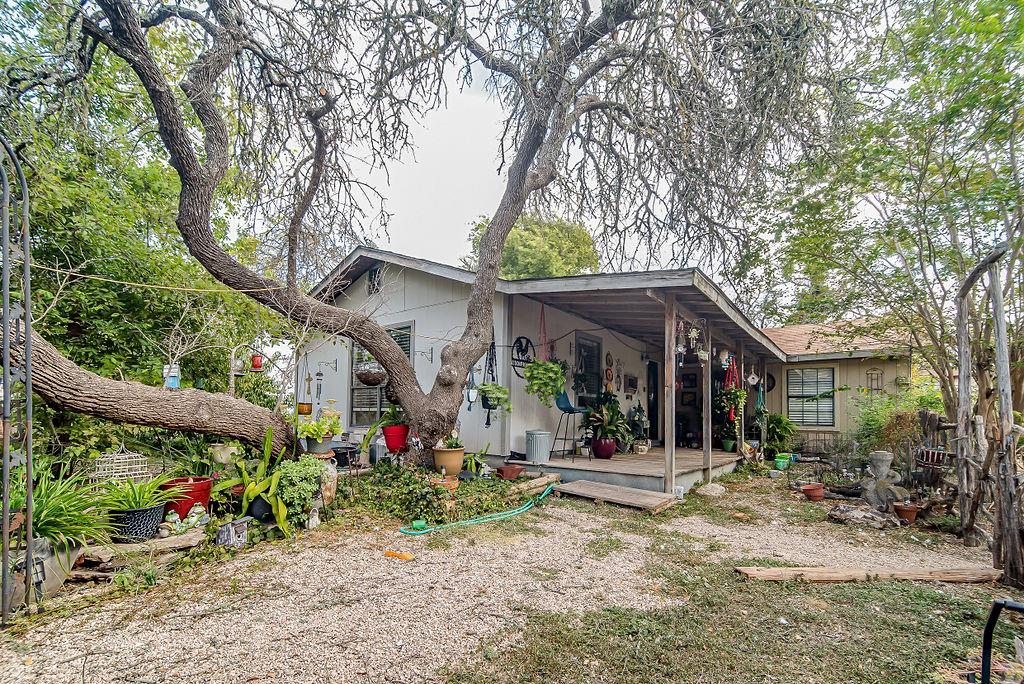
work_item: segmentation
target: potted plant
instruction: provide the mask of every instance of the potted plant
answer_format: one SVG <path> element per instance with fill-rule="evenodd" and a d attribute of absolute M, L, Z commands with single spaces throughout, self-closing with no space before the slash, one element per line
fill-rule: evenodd
<path fill-rule="evenodd" d="M 331 443 L 334 436 L 342 432 L 340 417 L 337 412 L 324 410 L 319 418 L 300 422 L 297 428 L 297 433 L 300 438 L 304 439 L 307 453 L 322 454 L 331 451 Z"/>
<path fill-rule="evenodd" d="M 465 447 L 454 430 L 450 435 L 439 442 L 433 450 L 435 470 L 448 475 L 456 475 L 461 471 L 465 456 Z"/>
<path fill-rule="evenodd" d="M 242 452 L 241 446 L 236 442 L 218 443 L 211 443 L 209 447 L 214 462 L 224 465 L 233 463 Z"/>
<path fill-rule="evenodd" d="M 383 434 L 388 452 L 399 453 L 406 449 L 410 428 L 408 422 L 397 405 L 392 404 L 382 418 L 380 428 Z"/>
<path fill-rule="evenodd" d="M 730 452 L 734 452 L 736 447 L 737 431 L 736 422 L 732 420 L 727 420 L 722 425 L 720 431 L 720 437 L 723 450 Z"/>
<path fill-rule="evenodd" d="M 587 410 L 581 428 L 590 433 L 590 447 L 595 458 L 610 459 L 614 455 L 617 445 L 617 439 L 621 439 L 627 434 L 626 421 L 616 402 L 599 404 Z"/>
<path fill-rule="evenodd" d="M 357 379 L 364 385 L 370 387 L 374 387 L 378 386 L 386 381 L 388 377 L 387 372 L 379 362 L 370 355 L 366 354 L 364 359 L 357 363 L 355 367 L 354 373 Z"/>
<path fill-rule="evenodd" d="M 487 443 L 483 449 L 476 453 L 465 454 L 462 468 L 475 476 L 479 474 L 487 463 L 483 457 L 489 449 L 491 443 Z"/>
<path fill-rule="evenodd" d="M 69 575 L 75 562 L 87 543 L 109 544 L 110 523 L 101 510 L 101 503 L 84 475 L 55 475 L 47 468 L 38 470 L 33 491 L 33 534 L 32 557 L 43 566 L 42 597 L 50 597 L 58 591 Z M 11 468 L 10 505 L 12 538 L 23 533 L 21 529 L 25 521 L 26 492 L 23 468 Z M 24 550 L 12 550 L 10 566 L 14 573 L 9 588 L 8 598 L 12 607 L 20 606 L 25 600 L 24 565 Z"/>
<path fill-rule="evenodd" d="M 160 485 L 160 489 L 175 489 L 179 492 L 175 499 L 171 500 L 166 503 L 164 514 L 168 514 L 172 510 L 176 512 L 180 520 L 184 520 L 193 507 L 198 504 L 204 509 L 208 511 L 213 479 L 209 477 L 189 476 L 170 478 Z"/>
<path fill-rule="evenodd" d="M 791 446 L 793 438 L 797 431 L 797 425 L 784 414 L 770 413 L 766 417 L 766 433 L 764 443 L 765 452 L 768 458 L 774 458 L 777 454 L 787 452 Z"/>
<path fill-rule="evenodd" d="M 496 411 L 499 416 L 510 413 L 512 409 L 510 398 L 510 394 L 508 388 L 496 383 L 484 383 L 479 386 L 481 400 L 481 404 L 484 409 Z"/>
<path fill-rule="evenodd" d="M 218 483 L 214 488 L 214 493 L 241 486 L 241 507 L 244 514 L 264 523 L 274 519 L 285 536 L 291 535 L 287 517 L 288 513 L 285 503 L 278 494 L 281 473 L 278 467 L 285 453 L 284 447 L 274 458 L 272 443 L 272 429 L 268 428 L 263 442 L 263 455 L 251 473 L 245 460 L 239 460 L 236 464 L 238 476 Z"/>
<path fill-rule="evenodd" d="M 145 482 L 137 483 L 132 480 L 110 482 L 105 486 L 102 500 L 109 513 L 113 541 L 128 543 L 141 542 L 151 538 L 155 535 L 164 515 L 165 504 L 181 496 L 181 487 L 163 487 L 170 479 L 166 476 L 159 476 Z"/>
<path fill-rule="evenodd" d="M 633 438 L 633 448 L 636 453 L 640 455 L 646 454 L 650 448 L 651 444 L 649 437 L 649 431 L 650 425 L 644 409 L 639 403 L 631 408 L 627 418 L 629 431 Z"/>
<path fill-rule="evenodd" d="M 553 404 L 554 399 L 564 391 L 566 380 L 566 367 L 559 361 L 552 360 L 550 361 L 534 361 L 526 365 L 523 370 L 523 377 L 527 380 L 526 389 L 527 393 L 535 395 L 546 406 L 550 408 Z"/>

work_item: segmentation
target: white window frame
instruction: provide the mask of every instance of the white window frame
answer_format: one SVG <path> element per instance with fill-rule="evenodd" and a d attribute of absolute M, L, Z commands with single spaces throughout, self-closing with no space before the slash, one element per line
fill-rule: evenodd
<path fill-rule="evenodd" d="M 808 368 L 787 368 L 786 411 L 790 419 L 800 427 L 836 427 L 835 401 L 834 393 L 835 387 L 835 367 L 810 367 Z M 807 388 L 809 380 L 804 376 L 814 372 L 813 391 Z M 833 391 L 827 396 L 819 396 L 828 391 Z M 815 417 L 808 419 L 808 413 L 813 413 Z M 822 374 L 827 374 L 828 380 L 823 380 Z M 794 385 L 800 390 L 794 393 Z M 823 414 L 829 417 L 823 420 Z M 809 400 L 817 396 L 821 398 Z M 800 376 L 795 381 L 795 376 Z"/>
<path fill-rule="evenodd" d="M 362 347 L 357 342 L 353 341 L 350 353 L 349 422 L 351 427 L 357 428 L 362 427 L 368 427 L 383 415 L 388 403 L 384 396 L 384 384 L 374 388 L 363 386 L 355 376 L 356 367 L 359 362 L 356 357 Z M 356 422 L 356 415 L 355 396 L 356 390 L 373 390 L 376 389 L 376 407 L 373 411 L 375 417 L 369 422 Z M 408 321 L 403 323 L 383 325 L 389 331 L 397 331 L 408 328 L 409 338 L 409 360 L 415 359 L 415 321 Z M 360 413 L 370 412 L 361 408 Z"/>

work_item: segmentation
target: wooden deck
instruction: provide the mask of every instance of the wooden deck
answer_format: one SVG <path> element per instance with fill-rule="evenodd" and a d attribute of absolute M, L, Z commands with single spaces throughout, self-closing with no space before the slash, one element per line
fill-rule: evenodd
<path fill-rule="evenodd" d="M 513 460 L 507 461 L 562 474 L 562 482 L 581 480 L 595 481 L 653 491 L 664 491 L 664 449 L 652 447 L 646 455 L 628 454 L 617 454 L 611 459 L 589 459 L 578 455 L 574 460 L 567 457 L 555 457 L 545 464 L 535 464 L 527 461 Z M 703 454 L 701 450 L 676 448 L 676 460 L 675 485 L 686 490 L 703 480 Z M 712 450 L 712 477 L 731 471 L 739 458 L 735 453 Z"/>
<path fill-rule="evenodd" d="M 611 459 L 595 459 L 589 460 L 585 457 L 578 456 L 573 460 L 567 457 L 555 457 L 550 460 L 550 465 L 565 468 L 607 473 L 663 477 L 665 467 L 665 456 L 663 448 L 651 448 L 646 455 L 628 454 L 617 454 Z M 703 465 L 703 452 L 697 449 L 676 448 L 676 475 L 702 471 Z M 739 458 L 736 453 L 712 450 L 712 469 L 733 463 Z"/>

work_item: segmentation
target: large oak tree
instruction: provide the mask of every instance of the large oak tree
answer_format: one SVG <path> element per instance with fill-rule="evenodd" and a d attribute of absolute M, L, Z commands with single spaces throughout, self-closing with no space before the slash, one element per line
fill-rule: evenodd
<path fill-rule="evenodd" d="M 712 256 L 743 234 L 734 219 L 750 190 L 762 184 L 772 166 L 823 140 L 852 87 L 843 77 L 847 43 L 860 28 L 860 9 L 851 2 L 807 0 L 696 0 L 690 3 L 631 0 L 582 1 L 324 0 L 291 3 L 230 0 L 160 4 L 91 0 L 61 9 L 67 18 L 67 48 L 33 71 L 13 74 L 12 87 L 23 102 L 65 97 L 102 50 L 123 61 L 142 85 L 167 158 L 181 181 L 175 224 L 188 251 L 214 278 L 284 316 L 357 341 L 385 365 L 391 387 L 428 445 L 452 429 L 468 370 L 490 345 L 493 295 L 505 239 L 528 204 L 556 206 L 563 215 L 596 223 L 604 250 L 629 257 L 658 253 L 677 263 Z M 403 351 L 370 315 L 310 297 L 303 286 L 328 266 L 337 246 L 371 230 L 382 213 L 378 196 L 365 182 L 366 170 L 392 160 L 411 143 L 410 126 L 427 110 L 444 105 L 446 89 L 482 77 L 508 116 L 499 145 L 505 189 L 481 237 L 463 334 L 441 351 L 441 368 L 431 386 L 421 385 Z M 273 417 L 223 397 L 136 386 L 88 393 L 88 377 L 40 339 L 39 394 L 64 406 L 114 419 L 231 435 L 250 441 Z M 229 174 L 245 178 L 250 188 L 246 227 L 259 236 L 260 267 L 246 266 L 224 248 L 211 225 L 219 188 Z M 172 58 L 163 48 L 169 36 L 187 42 L 186 59 Z M 243 419 L 224 420 L 233 411 Z"/>

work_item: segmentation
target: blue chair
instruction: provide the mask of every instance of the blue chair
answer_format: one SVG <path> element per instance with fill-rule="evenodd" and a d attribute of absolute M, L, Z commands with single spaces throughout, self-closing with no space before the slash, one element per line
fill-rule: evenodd
<path fill-rule="evenodd" d="M 556 444 L 560 442 L 569 442 L 571 458 L 573 463 L 576 455 L 576 433 L 577 427 L 576 416 L 586 412 L 586 408 L 574 406 L 569 399 L 567 392 L 563 391 L 555 398 L 555 405 L 561 412 L 549 456 L 554 456 Z M 559 437 L 562 427 L 563 419 L 565 422 L 564 437 Z M 569 431 L 571 421 L 572 430 L 571 437 Z"/>

